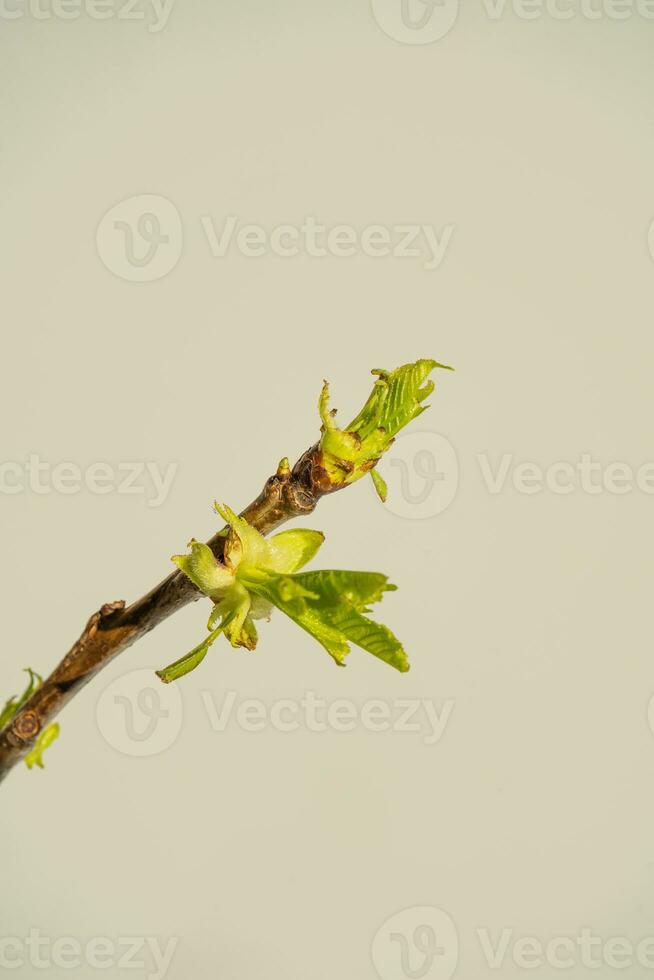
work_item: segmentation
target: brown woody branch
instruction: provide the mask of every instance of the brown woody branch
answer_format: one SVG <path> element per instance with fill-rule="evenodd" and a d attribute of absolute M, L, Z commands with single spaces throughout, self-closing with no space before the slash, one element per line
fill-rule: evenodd
<path fill-rule="evenodd" d="M 92 615 L 79 638 L 53 672 L 0 733 L 0 782 L 29 751 L 39 734 L 86 683 L 118 655 L 164 620 L 189 603 L 202 595 L 182 572 L 176 570 L 146 595 L 128 607 L 123 600 L 105 604 Z M 304 453 L 292 470 L 281 466 L 277 473 L 268 479 L 261 493 L 241 514 L 264 535 L 287 521 L 311 513 L 322 496 L 339 488 L 332 485 L 321 463 L 320 451 L 317 444 Z M 217 533 L 208 543 L 217 558 L 223 557 L 224 530 Z"/>

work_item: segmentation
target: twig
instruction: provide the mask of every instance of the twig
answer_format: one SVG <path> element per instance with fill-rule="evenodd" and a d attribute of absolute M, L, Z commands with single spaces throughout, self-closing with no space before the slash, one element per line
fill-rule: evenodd
<path fill-rule="evenodd" d="M 0 782 L 30 750 L 39 734 L 86 683 L 118 655 L 164 620 L 202 595 L 182 572 L 175 571 L 144 596 L 128 607 L 122 600 L 105 604 L 92 615 L 79 638 L 53 672 L 0 733 Z M 241 513 L 260 533 L 267 534 L 288 520 L 311 513 L 322 496 L 341 488 L 344 484 L 334 485 L 321 464 L 322 457 L 319 446 L 315 445 L 304 453 L 292 470 L 281 464 L 276 474 L 268 479 L 260 495 Z M 208 543 L 217 558 L 222 556 L 225 531 L 219 531 Z"/>

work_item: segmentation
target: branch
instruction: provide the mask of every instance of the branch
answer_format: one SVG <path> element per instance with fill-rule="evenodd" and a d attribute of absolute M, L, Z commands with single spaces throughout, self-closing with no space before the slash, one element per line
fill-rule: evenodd
<path fill-rule="evenodd" d="M 329 410 L 329 392 L 326 382 L 319 403 L 322 424 L 320 441 L 305 452 L 291 470 L 287 459 L 282 460 L 276 473 L 268 479 L 261 493 L 241 514 L 249 526 L 266 535 L 284 522 L 312 513 L 321 497 L 342 488 L 370 474 L 381 499 L 385 499 L 386 485 L 374 468 L 398 432 L 427 409 L 424 402 L 435 386 L 427 377 L 440 364 L 432 360 L 420 360 L 391 371 L 373 370 L 377 378 L 367 402 L 353 421 L 342 430 L 335 425 L 335 410 Z M 172 573 L 146 595 L 128 607 L 122 600 L 105 604 L 91 616 L 78 640 L 51 674 L 36 690 L 27 689 L 25 701 L 7 702 L 0 733 L 0 781 L 24 758 L 60 711 L 103 667 L 169 616 L 203 594 L 182 570 Z M 364 637 L 359 614 L 364 610 L 349 604 L 346 618 L 331 624 L 328 633 L 339 641 L 333 647 L 300 617 L 281 594 L 271 600 L 318 638 L 339 663 L 348 650 L 347 638 L 402 670 L 408 669 L 408 662 L 392 634 L 379 625 Z M 231 565 L 227 526 L 206 543 L 217 559 Z M 396 649 L 386 649 L 392 640 L 405 658 L 402 662 L 392 659 Z M 232 643 L 248 646 L 249 638 L 230 636 Z M 248 586 L 260 595 L 265 584 L 258 580 Z M 304 588 L 300 593 L 318 600 L 319 596 Z M 377 585 L 374 602 L 387 587 Z M 165 671 L 158 674 L 166 680 L 174 678 Z M 37 675 L 30 671 L 30 685 Z M 384 575 L 372 578 L 386 582 Z"/>
<path fill-rule="evenodd" d="M 91 616 L 81 635 L 57 667 L 0 733 L 0 782 L 31 749 L 39 735 L 75 695 L 84 686 L 118 655 L 163 621 L 189 603 L 203 595 L 180 570 L 167 577 L 146 595 L 129 606 L 121 600 L 105 604 Z M 302 455 L 292 470 L 283 464 L 267 481 L 261 493 L 242 513 L 249 523 L 264 535 L 287 521 L 311 513 L 321 497 L 347 484 L 333 485 L 323 468 L 320 449 L 318 443 Z M 226 529 L 222 529 L 208 543 L 217 558 L 222 558 Z"/>

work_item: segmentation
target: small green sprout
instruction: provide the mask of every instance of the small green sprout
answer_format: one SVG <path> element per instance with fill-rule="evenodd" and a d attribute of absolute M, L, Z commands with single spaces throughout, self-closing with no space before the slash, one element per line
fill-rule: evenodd
<path fill-rule="evenodd" d="M 8 699 L 0 713 L 0 732 L 9 724 L 32 696 L 40 687 L 43 682 L 43 678 L 29 667 L 24 670 L 29 676 L 28 684 L 22 694 Z M 34 745 L 24 760 L 28 768 L 32 769 L 34 765 L 40 768 L 44 768 L 43 753 L 59 735 L 60 727 L 57 722 L 46 727 L 39 735 Z"/>
<path fill-rule="evenodd" d="M 44 765 L 42 756 L 44 751 L 57 739 L 60 733 L 60 727 L 58 723 L 53 723 L 45 728 L 38 737 L 32 749 L 26 756 L 24 760 L 29 770 L 35 765 L 39 768 L 43 769 Z"/>

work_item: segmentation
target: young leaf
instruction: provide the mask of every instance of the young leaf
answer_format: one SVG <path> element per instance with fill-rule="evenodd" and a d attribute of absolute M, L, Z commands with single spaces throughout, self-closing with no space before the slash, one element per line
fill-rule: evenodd
<path fill-rule="evenodd" d="M 58 723 L 53 723 L 45 728 L 40 734 L 31 750 L 25 757 L 25 762 L 29 770 L 32 769 L 35 765 L 39 768 L 44 769 L 43 756 L 44 752 L 60 734 L 60 727 Z"/>
<path fill-rule="evenodd" d="M 342 633 L 333 627 L 321 615 L 320 609 L 309 605 L 308 600 L 315 596 L 295 580 L 296 576 L 286 576 L 254 569 L 249 571 L 247 586 L 251 591 L 263 598 L 279 609 L 311 635 L 321 644 L 339 665 L 343 665 L 349 650 L 349 646 Z"/>
<path fill-rule="evenodd" d="M 431 372 L 437 368 L 452 370 L 449 366 L 444 365 L 432 359 L 424 359 L 405 365 L 390 372 L 379 369 L 372 370 L 378 379 L 368 400 L 359 414 L 347 427 L 348 431 L 357 433 L 363 441 L 376 429 L 382 428 L 389 441 L 403 428 L 421 414 L 427 407 L 422 404 L 434 389 L 434 381 L 429 381 L 423 385 Z"/>
<path fill-rule="evenodd" d="M 271 538 L 269 544 L 269 559 L 266 566 L 273 570 L 286 575 L 297 571 L 313 559 L 326 538 L 322 532 L 305 529 L 294 529 L 278 533 Z"/>
<path fill-rule="evenodd" d="M 221 627 L 233 647 L 243 647 L 253 650 L 252 639 L 253 634 L 251 629 L 244 629 L 250 611 L 251 599 L 249 592 L 241 583 L 237 582 L 217 607 L 222 619 Z M 256 631 L 254 631 L 255 642 L 256 646 Z"/>
<path fill-rule="evenodd" d="M 169 683 L 193 671 L 202 661 L 210 648 L 222 631 L 222 627 L 219 627 L 211 633 L 197 646 L 193 650 L 165 668 L 156 671 L 157 676 L 165 683 Z"/>
<path fill-rule="evenodd" d="M 397 588 L 388 582 L 387 577 L 379 573 L 329 570 L 303 573 L 292 577 L 318 598 L 306 602 L 312 608 L 320 607 L 323 618 L 350 641 L 403 673 L 409 670 L 409 661 L 401 643 L 388 628 L 369 619 L 363 615 L 369 605 L 381 601 L 385 591 L 393 591 Z"/>
<path fill-rule="evenodd" d="M 409 669 L 408 658 L 399 641 L 386 627 L 367 619 L 363 614 L 369 604 L 379 601 L 385 592 L 396 588 L 388 583 L 386 576 L 376 573 L 327 570 L 284 576 L 248 569 L 247 587 L 257 594 L 263 596 L 314 637 L 328 652 L 339 665 L 343 665 L 349 650 L 349 640 L 402 672 Z"/>
<path fill-rule="evenodd" d="M 353 608 L 348 608 L 345 603 L 330 610 L 330 622 L 350 641 L 401 672 L 407 672 L 410 668 L 408 657 L 401 643 L 388 627 L 369 619 Z"/>
<path fill-rule="evenodd" d="M 377 369 L 372 372 L 378 376 L 371 394 L 361 411 L 344 430 L 338 428 L 328 407 L 329 392 L 326 382 L 321 394 L 319 408 L 323 425 L 320 446 L 322 457 L 321 463 L 334 489 L 353 482 L 371 471 L 375 487 L 383 501 L 386 497 L 387 489 L 383 478 L 375 474 L 373 468 L 392 442 L 396 434 L 425 410 L 424 401 L 434 389 L 434 382 L 425 380 L 435 368 L 450 369 L 432 359 L 423 359 L 389 372 Z"/>
<path fill-rule="evenodd" d="M 268 543 L 262 535 L 244 519 L 239 516 L 226 505 L 220 505 L 216 501 L 214 505 L 217 512 L 231 527 L 233 534 L 231 542 L 228 536 L 228 542 L 226 548 L 226 561 L 235 567 L 242 561 L 255 565 L 260 563 L 268 553 Z M 232 540 L 236 535 L 236 541 Z"/>
<path fill-rule="evenodd" d="M 219 563 L 209 547 L 205 544 L 192 539 L 189 543 L 191 550 L 191 555 L 175 555 L 171 559 L 201 591 L 211 598 L 219 598 L 234 581 L 234 574 L 223 565 Z"/>
<path fill-rule="evenodd" d="M 397 587 L 389 583 L 387 576 L 381 573 L 340 570 L 319 570 L 311 572 L 304 572 L 293 576 L 293 580 L 306 589 L 325 606 L 333 606 L 346 603 L 359 611 L 365 611 L 368 605 L 381 601 L 385 591 L 396 591 Z"/>
<path fill-rule="evenodd" d="M 377 469 L 376 468 L 369 471 L 376 491 L 381 501 L 386 502 L 388 494 L 388 488 L 386 482 Z"/>

